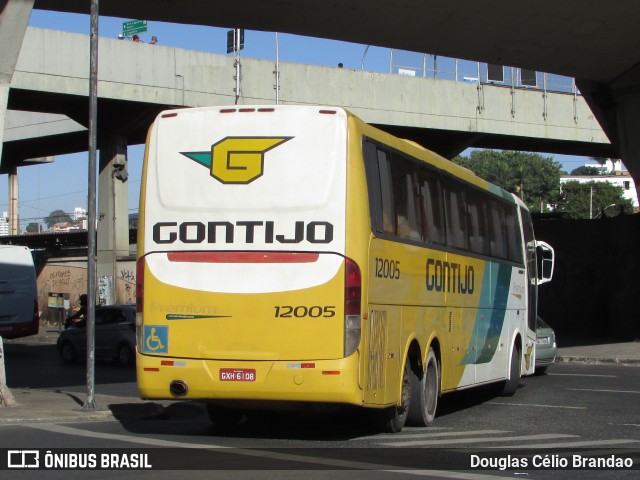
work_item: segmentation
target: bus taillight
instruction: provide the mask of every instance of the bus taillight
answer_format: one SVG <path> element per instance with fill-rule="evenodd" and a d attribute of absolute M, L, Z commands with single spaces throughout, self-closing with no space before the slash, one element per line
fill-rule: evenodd
<path fill-rule="evenodd" d="M 360 343 L 361 329 L 361 294 L 362 286 L 360 269 L 354 261 L 347 259 L 345 265 L 345 292 L 344 309 L 345 313 L 344 334 L 344 356 L 347 357 L 354 353 Z"/>
<path fill-rule="evenodd" d="M 144 281 L 144 258 L 140 258 L 137 262 L 136 267 L 136 310 L 139 314 L 143 312 L 143 303 Z"/>

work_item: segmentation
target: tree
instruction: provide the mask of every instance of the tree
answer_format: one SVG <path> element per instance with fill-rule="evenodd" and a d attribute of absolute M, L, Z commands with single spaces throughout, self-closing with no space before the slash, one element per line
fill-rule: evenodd
<path fill-rule="evenodd" d="M 67 213 L 62 210 L 53 210 L 44 220 L 44 221 L 49 229 L 54 225 L 58 223 L 71 223 L 72 221 L 71 217 Z"/>
<path fill-rule="evenodd" d="M 39 224 L 37 223 L 32 222 L 28 224 L 26 228 L 26 231 L 30 233 L 35 233 L 39 232 Z"/>
<path fill-rule="evenodd" d="M 610 158 L 605 157 L 591 156 L 590 159 L 597 162 L 601 165 L 605 165 L 608 160 L 609 162 Z"/>
<path fill-rule="evenodd" d="M 605 182 L 592 181 L 583 183 L 576 181 L 570 181 L 563 184 L 561 192 L 558 201 L 557 210 L 569 218 L 580 219 L 585 219 L 594 218 L 598 216 L 610 216 L 612 211 L 616 213 L 633 213 L 633 206 L 630 200 L 623 197 L 624 191 L 621 187 Z M 616 208 L 612 208 L 615 204 Z"/>
<path fill-rule="evenodd" d="M 571 171 L 570 175 L 575 176 L 597 176 L 602 174 L 602 170 L 598 169 L 597 167 L 589 166 L 585 165 L 577 168 Z"/>
<path fill-rule="evenodd" d="M 457 156 L 453 161 L 471 170 L 482 178 L 501 187 L 510 192 L 518 195 L 527 205 L 532 212 L 542 212 L 545 204 L 554 204 L 559 194 L 560 176 L 562 172 L 562 166 L 551 157 L 545 157 L 539 154 L 510 151 L 474 150 L 469 157 Z"/>

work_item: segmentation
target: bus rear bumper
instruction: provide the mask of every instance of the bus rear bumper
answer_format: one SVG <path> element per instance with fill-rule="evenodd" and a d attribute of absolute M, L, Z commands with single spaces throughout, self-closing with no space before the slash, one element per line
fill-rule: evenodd
<path fill-rule="evenodd" d="M 139 395 L 143 399 L 202 400 L 224 402 L 228 400 L 245 401 L 335 403 L 357 405 L 362 405 L 363 393 L 358 384 L 358 355 L 336 360 L 282 361 L 228 361 L 174 358 L 143 355 L 137 352 L 137 372 Z"/>

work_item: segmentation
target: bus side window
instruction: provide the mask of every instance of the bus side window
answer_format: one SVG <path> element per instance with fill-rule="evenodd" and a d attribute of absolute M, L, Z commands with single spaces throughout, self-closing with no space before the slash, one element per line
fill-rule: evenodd
<path fill-rule="evenodd" d="M 391 173 L 391 166 L 389 160 L 389 155 L 384 150 L 377 150 L 378 167 L 380 182 L 380 188 L 382 199 L 382 213 L 383 233 L 396 234 L 396 219 L 394 202 L 392 178 Z"/>
<path fill-rule="evenodd" d="M 424 171 L 420 171 L 420 204 L 422 217 L 423 235 L 426 242 L 435 244 L 444 245 L 446 241 L 444 219 L 442 192 L 440 184 L 436 177 Z"/>
<path fill-rule="evenodd" d="M 417 205 L 416 190 L 413 183 L 413 176 L 410 172 L 406 173 L 403 172 L 399 177 L 396 184 L 397 188 L 397 220 L 398 228 L 397 233 L 398 237 L 405 238 L 417 241 L 422 241 L 421 229 L 419 225 L 417 213 L 418 209 Z M 393 165 L 401 166 L 401 161 L 397 158 Z M 404 167 L 398 170 L 405 170 Z"/>
<path fill-rule="evenodd" d="M 470 230 L 469 234 L 470 250 L 475 253 L 486 255 L 490 255 L 489 229 L 486 200 L 484 202 L 482 196 L 479 192 L 469 189 L 467 192 L 467 199 L 469 210 L 469 226 Z"/>
<path fill-rule="evenodd" d="M 506 231 L 503 205 L 497 201 L 490 201 L 490 208 L 491 232 L 491 255 L 498 258 L 507 258 L 508 248 L 507 250 L 508 241 Z"/>
<path fill-rule="evenodd" d="M 509 206 L 504 208 L 506 209 L 505 220 L 506 230 L 508 242 L 508 256 L 509 260 L 519 263 L 523 262 L 521 237 L 518 223 L 516 207 Z"/>
<path fill-rule="evenodd" d="M 465 250 L 468 250 L 468 232 L 466 206 L 464 195 L 464 188 L 451 182 L 445 183 L 445 204 L 447 212 L 447 237 L 449 246 Z"/>

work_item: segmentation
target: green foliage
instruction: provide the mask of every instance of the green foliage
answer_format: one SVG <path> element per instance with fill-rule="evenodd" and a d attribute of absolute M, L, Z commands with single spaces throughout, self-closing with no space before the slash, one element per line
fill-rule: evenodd
<path fill-rule="evenodd" d="M 567 218 L 582 219 L 594 218 L 600 216 L 610 216 L 622 213 L 633 213 L 633 207 L 631 201 L 623 197 L 624 192 L 623 188 L 606 182 L 599 182 L 593 181 L 582 183 L 575 181 L 571 181 L 563 184 L 562 189 L 557 206 L 557 211 L 563 213 Z"/>
<path fill-rule="evenodd" d="M 26 232 L 32 233 L 36 233 L 39 232 L 39 224 L 37 223 L 35 223 L 31 222 L 33 223 L 29 223 L 26 228 Z"/>
<path fill-rule="evenodd" d="M 570 175 L 575 176 L 597 176 L 602 174 L 602 171 L 595 167 L 589 166 L 581 166 L 571 171 Z"/>
<path fill-rule="evenodd" d="M 71 218 L 67 213 L 62 210 L 53 210 L 44 220 L 44 221 L 50 229 L 54 224 L 62 223 L 72 223 L 73 220 Z"/>
<path fill-rule="evenodd" d="M 601 165 L 605 165 L 606 162 L 611 159 L 604 157 L 591 156 L 590 159 L 597 162 Z"/>
<path fill-rule="evenodd" d="M 482 178 L 501 187 L 506 190 L 519 196 L 527 205 L 532 212 L 539 212 L 547 204 L 554 204 L 559 194 L 560 176 L 562 172 L 562 166 L 551 157 L 545 157 L 539 154 L 510 151 L 474 150 L 469 157 L 459 156 L 453 159 L 453 161 L 471 170 Z"/>

